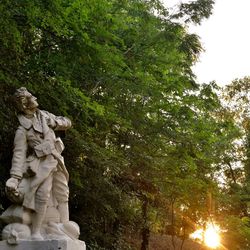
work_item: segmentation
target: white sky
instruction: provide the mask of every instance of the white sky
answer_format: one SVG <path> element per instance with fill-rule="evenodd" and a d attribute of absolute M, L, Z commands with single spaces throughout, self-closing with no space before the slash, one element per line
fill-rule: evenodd
<path fill-rule="evenodd" d="M 197 33 L 201 37 L 201 41 L 205 52 L 201 54 L 199 62 L 195 65 L 194 70 L 198 80 L 201 83 L 205 82 L 207 83 L 214 80 L 220 85 L 228 84 L 234 79 L 250 75 L 250 0 L 215 0 L 215 3 L 213 13 L 208 20 L 204 20 L 201 26 L 190 27 L 191 32 Z M 182 1 L 182 0 L 163 0 L 169 7 Z"/>

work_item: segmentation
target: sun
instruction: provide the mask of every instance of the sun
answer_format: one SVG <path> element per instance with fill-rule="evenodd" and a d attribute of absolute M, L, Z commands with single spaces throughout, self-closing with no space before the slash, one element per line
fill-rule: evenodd
<path fill-rule="evenodd" d="M 220 246 L 220 237 L 219 232 L 220 230 L 218 226 L 211 223 L 207 224 L 207 227 L 204 233 L 204 242 L 208 247 L 212 248 L 216 248 Z"/>
<path fill-rule="evenodd" d="M 190 234 L 190 238 L 197 240 L 200 242 L 202 242 L 207 246 L 212 249 L 215 249 L 220 246 L 220 227 L 212 223 L 208 223 L 205 230 L 201 229 L 196 230 L 194 233 Z"/>

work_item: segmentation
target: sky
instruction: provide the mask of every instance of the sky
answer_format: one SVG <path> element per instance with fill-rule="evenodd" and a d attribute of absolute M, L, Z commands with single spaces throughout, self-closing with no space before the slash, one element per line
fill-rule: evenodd
<path fill-rule="evenodd" d="M 232 80 L 246 76 L 250 76 L 250 0 L 215 0 L 213 12 L 209 19 L 203 21 L 201 26 L 191 26 L 190 31 L 199 35 L 200 36 L 202 45 L 205 50 L 201 55 L 198 63 L 192 68 L 197 77 L 198 82 L 203 83 L 203 82 L 207 83 L 214 80 L 221 86 L 229 84 Z M 182 0 L 164 0 L 169 6 L 173 6 Z"/>

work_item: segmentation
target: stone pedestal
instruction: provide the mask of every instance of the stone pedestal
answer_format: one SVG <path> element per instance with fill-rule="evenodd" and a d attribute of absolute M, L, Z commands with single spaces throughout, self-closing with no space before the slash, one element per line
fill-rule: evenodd
<path fill-rule="evenodd" d="M 22 240 L 16 245 L 11 245 L 6 242 L 8 241 L 0 241 L 0 250 L 86 250 L 86 246 L 84 242 L 79 240 L 53 240 L 33 241 Z"/>

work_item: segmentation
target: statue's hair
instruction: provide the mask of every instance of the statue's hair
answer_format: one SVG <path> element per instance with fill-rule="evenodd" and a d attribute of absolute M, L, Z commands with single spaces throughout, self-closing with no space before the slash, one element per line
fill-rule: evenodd
<path fill-rule="evenodd" d="M 20 87 L 22 88 L 17 89 L 14 95 L 15 100 L 17 107 L 20 111 L 22 111 L 27 108 L 28 103 L 28 99 L 31 95 L 31 93 L 27 91 L 28 90 L 24 87 Z"/>

